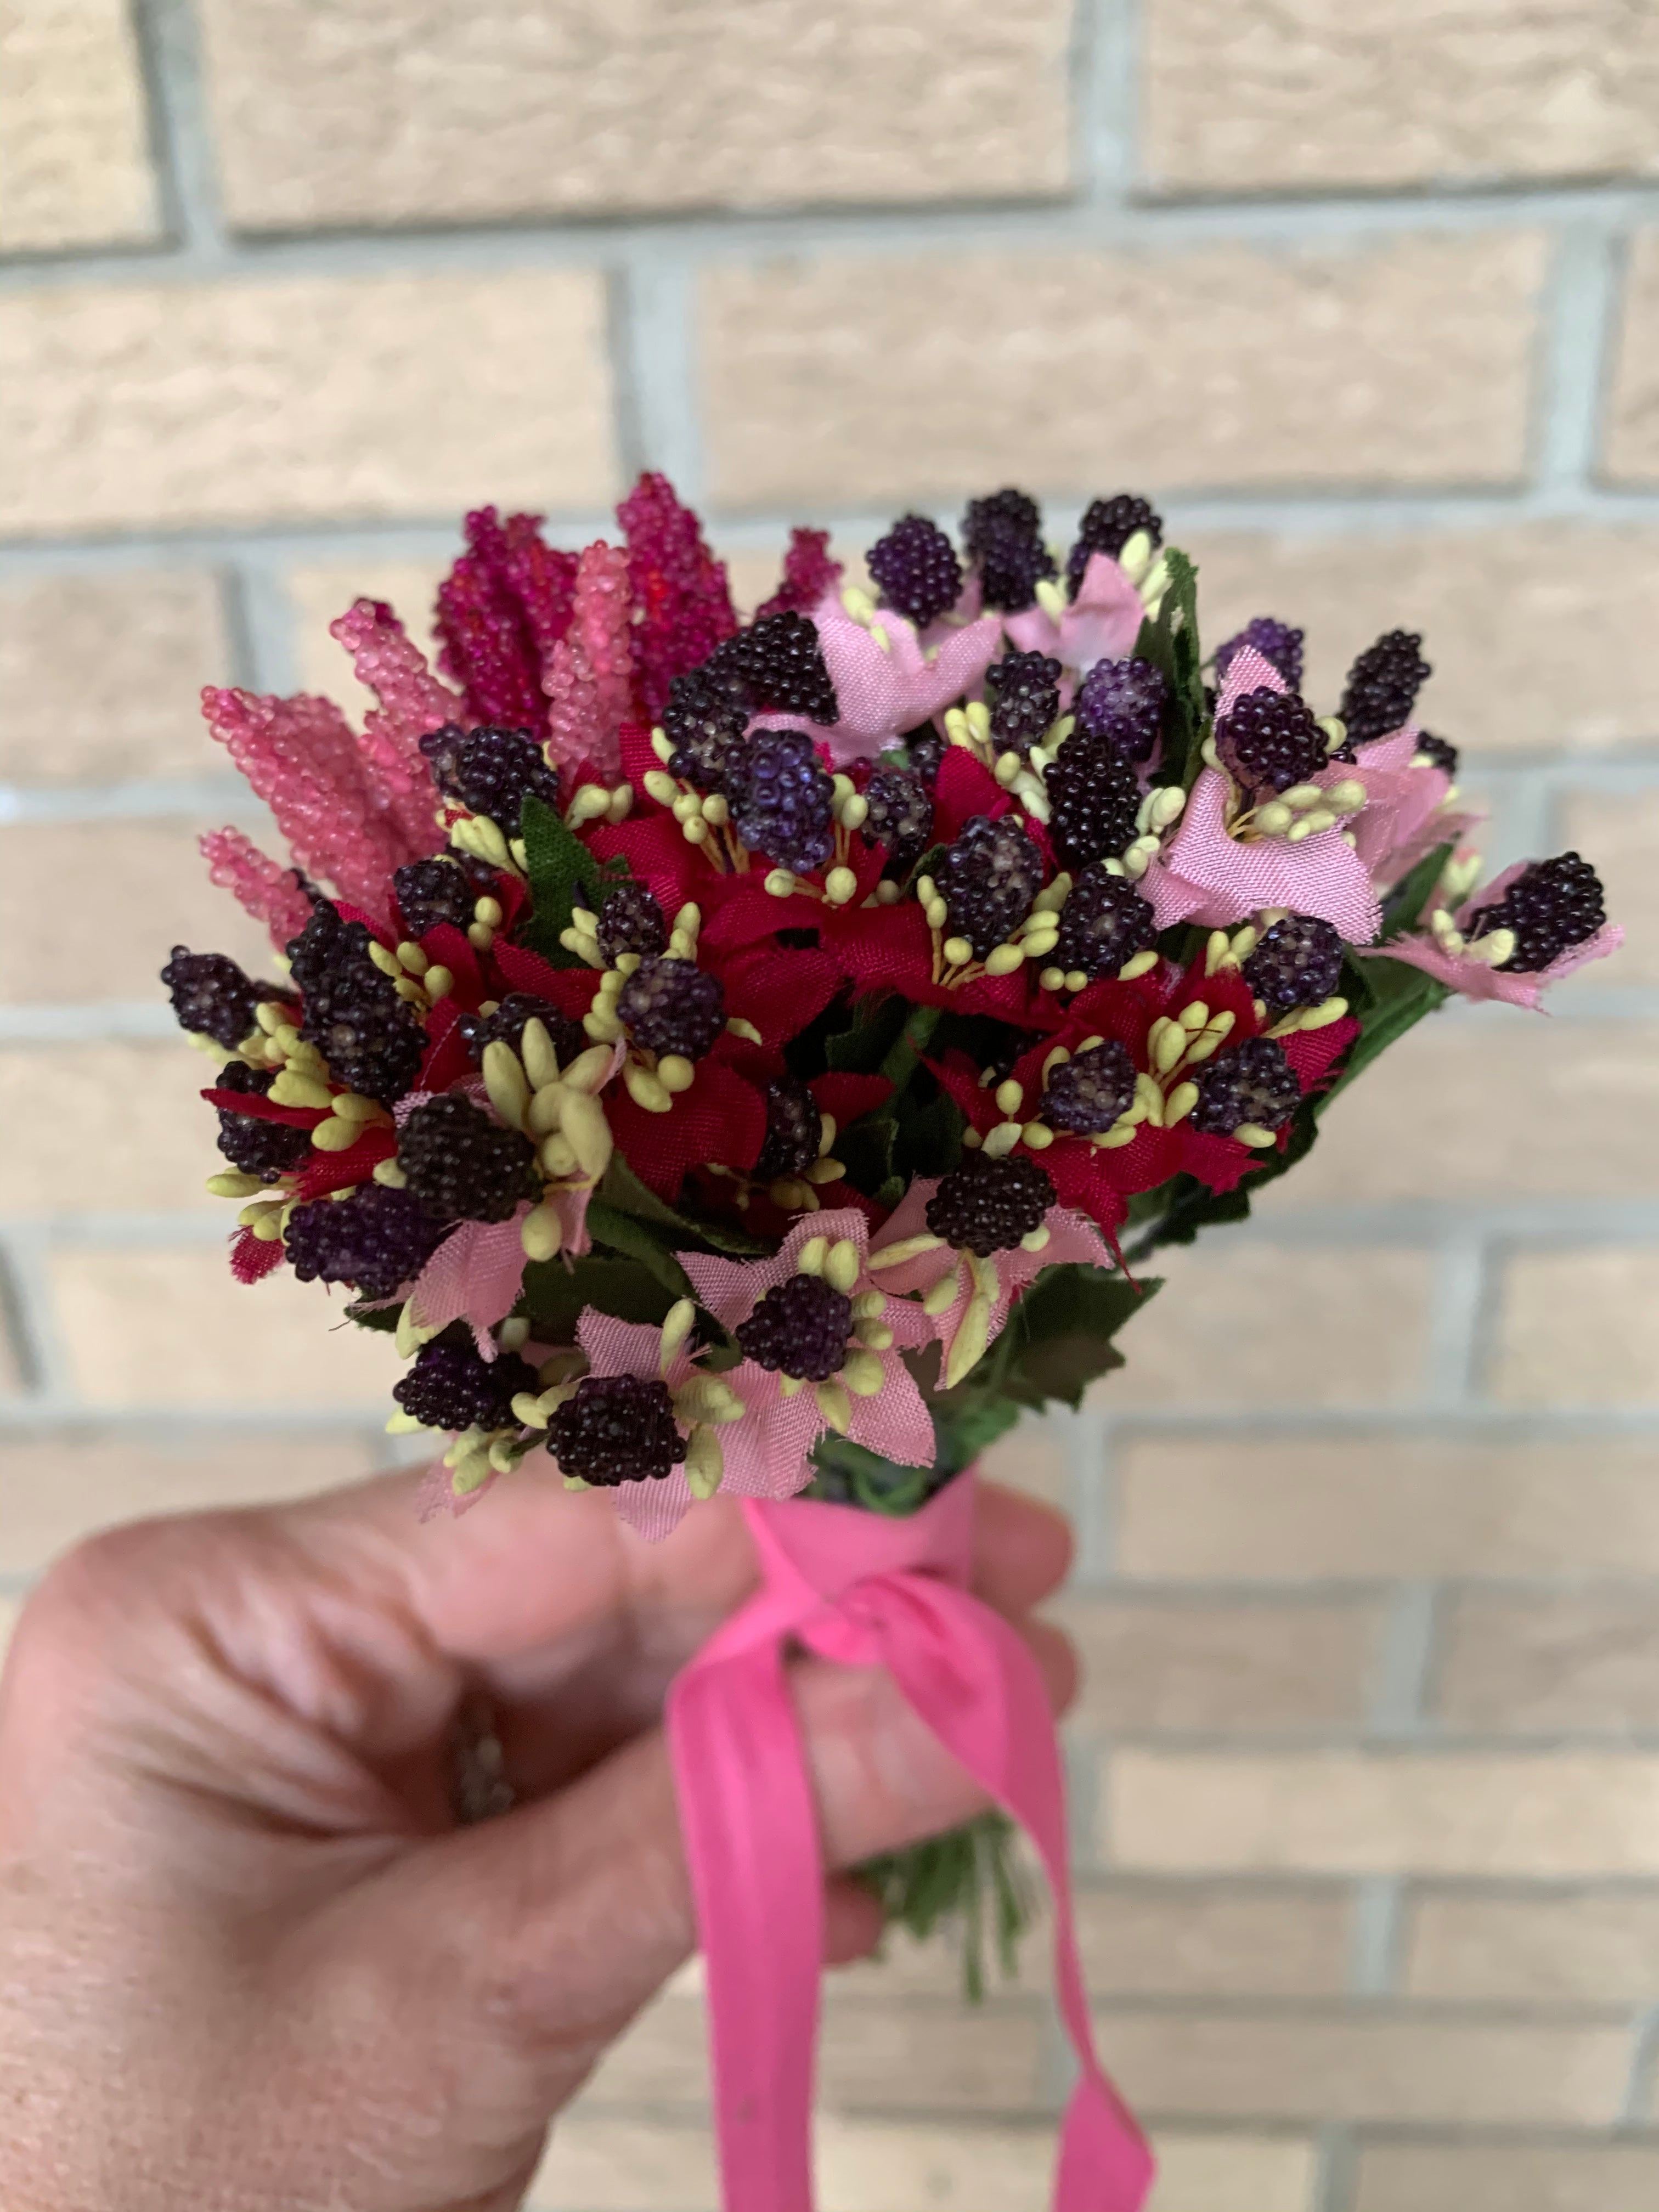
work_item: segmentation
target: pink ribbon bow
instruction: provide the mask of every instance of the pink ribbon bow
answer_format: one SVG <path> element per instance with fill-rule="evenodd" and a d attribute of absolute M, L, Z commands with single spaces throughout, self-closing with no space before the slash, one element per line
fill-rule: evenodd
<path fill-rule="evenodd" d="M 913 1708 L 986 1791 L 1022 1824 L 1039 1850 L 1053 1897 L 1058 1999 L 1081 2071 L 1062 2126 L 1054 2212 L 1139 2212 L 1152 2178 L 1151 2152 L 1096 2059 L 1072 1917 L 1063 1781 L 1052 1718 L 1037 1662 L 1014 1628 L 967 1591 L 974 1501 L 972 1475 L 955 1479 L 920 1513 L 899 1519 L 805 1500 L 742 1502 L 763 1568 L 762 1589 L 684 1668 L 669 1692 L 666 1723 L 707 1973 L 718 2136 L 726 2212 L 812 2212 L 810 2122 L 824 1931 L 819 1828 L 783 1662 L 793 1645 L 846 1666 L 885 1666 Z"/>

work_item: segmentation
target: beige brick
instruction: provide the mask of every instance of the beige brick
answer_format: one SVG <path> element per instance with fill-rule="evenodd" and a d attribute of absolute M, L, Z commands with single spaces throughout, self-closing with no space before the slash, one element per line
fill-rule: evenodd
<path fill-rule="evenodd" d="M 1615 1197 L 1659 1193 L 1659 1152 L 1650 1134 L 1659 1121 L 1659 1030 L 1649 1026 L 1510 1021 L 1501 1018 L 1477 1022 L 1425 1022 L 1402 1039 L 1331 1106 L 1311 1156 L 1266 1194 L 1264 1204 L 1274 1212 L 1310 1206 L 1419 1199 L 1463 1205 L 1483 1199 Z"/>
<path fill-rule="evenodd" d="M 1052 2127 L 998 2130 L 957 2118 L 947 2130 L 915 2124 L 860 2123 L 820 2114 L 815 2131 L 819 2212 L 913 2212 L 922 2203 L 965 2212 L 1040 2212 L 1047 2205 L 1054 2144 Z M 559 2121 L 530 2196 L 530 2212 L 714 2212 L 719 2201 L 711 2138 L 706 2130 L 594 2114 L 580 2106 Z M 1186 2136 L 1159 2130 L 1153 2139 L 1159 2175 L 1146 2212 L 1308 2212 L 1314 2172 L 1313 2147 L 1303 2140 L 1216 2131 Z"/>
<path fill-rule="evenodd" d="M 1554 1593 L 1466 1590 L 1455 1601 L 1437 1671 L 1436 1714 L 1448 1729 L 1476 1733 L 1593 1730 L 1644 1732 L 1659 1726 L 1659 1588 Z"/>
<path fill-rule="evenodd" d="M 1543 264 L 1541 240 L 1528 234 L 1474 238 L 1406 236 L 1362 249 L 1211 247 L 1154 258 L 1060 252 L 781 261 L 710 271 L 703 282 L 702 337 L 712 480 L 718 498 L 736 505 L 946 496 L 1003 480 L 1090 489 L 1129 480 L 1155 489 L 1282 484 L 1512 482 L 1523 464 L 1532 325 Z M 988 301 L 1018 299 L 1018 317 L 1000 319 Z"/>
<path fill-rule="evenodd" d="M 1659 670 L 1645 644 L 1659 580 L 1659 532 L 1643 526 L 1550 521 L 1503 528 L 1351 535 L 1184 532 L 1179 540 L 1200 565 L 1200 610 L 1206 646 L 1223 639 L 1255 615 L 1271 611 L 1305 629 L 1308 693 L 1325 708 L 1334 707 L 1352 658 L 1387 628 L 1419 630 L 1434 672 L 1421 696 L 1424 724 L 1468 749 L 1465 769 L 1477 781 L 1484 755 L 1649 742 L 1659 721 Z"/>
<path fill-rule="evenodd" d="M 579 2104 L 556 2121 L 544 2160 L 531 2186 L 527 2212 L 718 2212 L 720 2199 L 712 2137 L 708 2130 L 598 2114 Z"/>
<path fill-rule="evenodd" d="M 1626 942 L 1613 960 L 1584 971 L 1585 981 L 1602 988 L 1659 983 L 1659 872 L 1652 866 L 1652 854 L 1659 848 L 1659 790 L 1611 797 L 1584 793 L 1571 799 L 1562 811 L 1562 841 L 1592 860 L 1605 884 L 1608 913 L 1626 931 Z"/>
<path fill-rule="evenodd" d="M 276 0 L 256 11 L 209 0 L 204 27 L 226 196 L 234 221 L 252 228 L 696 207 L 909 201 L 1054 192 L 1068 178 L 1066 62 L 1071 11 L 1060 0 L 1008 12 L 990 0 L 939 0 L 925 17 L 827 18 L 806 0 L 651 0 L 631 9 L 488 0 L 460 16 L 400 0 L 321 8 L 313 0 Z"/>
<path fill-rule="evenodd" d="M 821 2094 L 827 2106 L 872 2112 L 901 2108 L 1025 2114 L 1044 2103 L 1039 2066 L 1043 2030 L 1036 2009 L 965 2009 L 959 1998 L 930 2006 L 926 2000 L 879 2002 L 858 1999 L 826 2005 L 820 2051 Z"/>
<path fill-rule="evenodd" d="M 1659 1403 L 1659 1249 L 1611 1249 L 1522 1251 L 1508 1261 L 1501 1279 L 1498 1334 L 1492 1374 L 1492 1395 L 1511 1404 L 1528 1406 Z"/>
<path fill-rule="evenodd" d="M 1261 1405 L 1282 1401 L 1291 1371 L 1300 1404 L 1399 1403 L 1413 1396 L 1423 1370 L 1431 1268 L 1424 1254 L 1386 1248 L 1303 1249 L 1223 1240 L 1158 1254 L 1156 1266 L 1167 1287 L 1130 1322 L 1121 1343 L 1128 1364 L 1093 1385 L 1090 1399 L 1117 1413 L 1145 1407 Z"/>
<path fill-rule="evenodd" d="M 1140 1437 L 1125 1446 L 1121 1461 L 1117 1565 L 1126 1575 L 1273 1581 L 1301 1576 L 1634 1573 L 1659 1571 L 1659 1449 L 1612 1439 L 1566 1445 L 1356 1438 L 1197 1441 Z"/>
<path fill-rule="evenodd" d="M 1082 1887 L 1076 1899 L 1080 1945 L 1088 1986 L 1097 1996 L 1308 1997 L 1340 1995 L 1346 1985 L 1349 1937 L 1349 1904 L 1347 1889 L 1336 1884 L 1233 1884 L 1212 1887 L 1188 1881 L 1124 1881 Z"/>
<path fill-rule="evenodd" d="M 210 1246 L 155 1251 L 123 1248 L 65 1247 L 51 1255 L 49 1271 L 60 1334 L 66 1344 L 76 1389 L 89 1404 L 100 1407 L 342 1407 L 371 1416 L 387 1407 L 390 1388 L 402 1369 L 389 1334 L 341 1324 L 344 1295 L 298 1282 L 286 1268 L 249 1288 L 230 1278 L 223 1246 Z"/>
<path fill-rule="evenodd" d="M 160 228 L 157 192 L 148 155 L 144 103 L 131 12 L 119 0 L 5 0 L 0 6 L 0 46 L 6 61 L 0 76 L 0 252 L 141 240 L 156 236 Z"/>
<path fill-rule="evenodd" d="M 1413 1896 L 1406 1911 L 1402 1987 L 1413 1997 L 1523 2005 L 1564 2003 L 1646 2005 L 1659 1988 L 1659 1891 L 1624 1889 L 1589 1892 L 1540 1890 L 1493 1893 L 1426 1890 Z"/>
<path fill-rule="evenodd" d="M 203 571 L 138 571 L 129 573 L 57 575 L 0 586 L 0 781 L 28 786 L 106 782 L 227 771 L 228 757 L 209 738 L 197 705 L 202 684 L 227 680 L 230 664 L 217 579 Z"/>
<path fill-rule="evenodd" d="M 1659 231 L 1649 230 L 1636 238 L 1630 250 L 1620 319 L 1620 335 L 1607 432 L 1606 466 L 1612 477 L 1650 483 L 1659 477 L 1659 368 L 1656 368 L 1656 338 L 1659 334 Z"/>
<path fill-rule="evenodd" d="M 1114 1861 L 1126 1869 L 1178 1871 L 1287 1870 L 1340 1874 L 1402 1871 L 1521 1878 L 1659 1873 L 1659 1758 L 1633 1754 L 1370 1754 L 1347 1751 L 1246 1755 L 1126 1749 L 1112 1756 L 1102 1817 Z"/>
<path fill-rule="evenodd" d="M 1083 1666 L 1083 1688 L 1073 1717 L 1078 1727 L 1117 1732 L 1297 1730 L 1356 1724 L 1362 1715 L 1379 1621 L 1374 1606 L 1351 1602 L 1095 1601 L 1074 1597 L 1057 1614 L 1076 1644 Z"/>
<path fill-rule="evenodd" d="M 435 665 L 438 649 L 432 623 L 437 585 L 447 570 L 447 562 L 383 562 L 368 560 L 295 569 L 285 578 L 293 620 L 299 688 L 338 701 L 356 720 L 374 701 L 371 694 L 358 683 L 344 650 L 329 633 L 329 625 L 362 596 L 383 601 L 393 606 L 410 635 Z M 455 550 L 461 550 L 458 531 Z"/>
<path fill-rule="evenodd" d="M 1450 11 L 1433 0 L 1407 0 L 1382 15 L 1344 10 L 1335 0 L 1306 0 L 1283 10 L 1239 9 L 1224 0 L 1152 0 L 1146 27 L 1144 168 L 1153 188 L 1215 191 L 1499 179 L 1647 175 L 1659 169 L 1659 27 L 1646 12 L 1612 0 L 1542 0 L 1522 13 L 1488 4 Z"/>
<path fill-rule="evenodd" d="M 8 948 L 0 995 L 21 1004 L 145 1000 L 166 1007 L 159 972 L 174 943 L 229 953 L 256 975 L 270 969 L 270 939 L 228 893 L 211 884 L 196 840 L 214 822 L 162 818 L 22 826 L 0 830 L 0 939 Z"/>
<path fill-rule="evenodd" d="M 228 1230 L 234 1208 L 207 1196 L 204 1179 L 226 1164 L 216 1150 L 216 1117 L 198 1094 L 214 1077 L 214 1066 L 180 1038 L 154 1042 L 117 1042 L 0 1048 L 0 1125 L 7 1133 L 0 1152 L 0 1213 L 66 1213 L 90 1208 L 127 1210 L 219 1210 Z"/>
<path fill-rule="evenodd" d="M 57 1554 L 100 1526 L 155 1514 L 181 1512 L 300 1496 L 358 1479 L 370 1472 L 375 1458 L 366 1431 L 359 1436 L 300 1436 L 277 1442 L 232 1432 L 185 1435 L 165 1444 L 140 1441 L 114 1431 L 9 1442 L 5 1449 L 5 1513 L 0 1526 L 0 1573 L 35 1573 Z"/>
<path fill-rule="evenodd" d="M 982 1453 L 977 1465 L 982 1475 L 1023 1494 L 1058 1507 L 1065 1507 L 1070 1494 L 1069 1463 L 1065 1442 L 1034 1416 L 1029 1416 Z"/>
<path fill-rule="evenodd" d="M 1359 2016 L 1324 2010 L 1297 2015 L 1232 2013 L 1215 2016 L 1160 2010 L 1097 2015 L 1103 2057 L 1132 2102 L 1166 2116 L 1276 2119 L 1607 2124 L 1616 2118 L 1628 2063 L 1629 2036 L 1626 2028 L 1444 2023 L 1419 2015 Z"/>
<path fill-rule="evenodd" d="M 1551 2143 L 1430 2143 L 1385 2142 L 1365 2145 L 1360 2159 L 1354 2212 L 1649 2212 L 1659 2196 L 1659 2146 L 1653 2143 L 1603 2143 L 1577 2147 Z"/>
<path fill-rule="evenodd" d="M 57 288 L 14 295 L 0 304 L 0 439 L 10 458 L 0 497 L 0 528 L 11 532 L 448 513 L 476 499 L 484 485 L 499 499 L 562 507 L 593 507 L 612 494 L 617 477 L 603 349 L 604 281 L 588 270 L 522 270 L 485 273 L 266 278 L 230 284 L 131 284 Z"/>

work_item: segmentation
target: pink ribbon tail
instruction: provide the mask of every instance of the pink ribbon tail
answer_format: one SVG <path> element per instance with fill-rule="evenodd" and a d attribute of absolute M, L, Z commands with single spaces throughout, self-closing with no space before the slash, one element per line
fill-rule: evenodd
<path fill-rule="evenodd" d="M 811 2119 L 823 1932 L 823 1872 L 816 1809 L 783 1658 L 793 1644 L 843 1665 L 884 1665 L 915 1711 L 993 1799 L 1024 1826 L 1040 1854 L 1054 1902 L 1056 1984 L 1062 2018 L 1079 2063 L 1079 2078 L 1063 2121 L 1053 2212 L 1139 2212 L 1152 2179 L 1151 2152 L 1096 2059 L 1072 1911 L 1062 1768 L 1044 1686 L 1035 1656 L 1013 1628 L 966 1590 L 973 1506 L 972 1476 L 954 1480 L 921 1513 L 900 1520 L 810 1501 L 743 1501 L 763 1573 L 761 1589 L 678 1676 L 668 1698 L 667 1729 L 707 1974 L 716 2120 L 726 2212 L 812 2212 Z"/>

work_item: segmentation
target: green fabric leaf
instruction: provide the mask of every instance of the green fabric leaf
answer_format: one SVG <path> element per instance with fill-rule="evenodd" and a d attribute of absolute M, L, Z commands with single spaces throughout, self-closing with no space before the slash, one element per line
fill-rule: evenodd
<path fill-rule="evenodd" d="M 902 1031 L 908 1010 L 906 1003 L 896 993 L 884 990 L 868 993 L 855 1001 L 851 1025 L 825 1040 L 825 1058 L 831 1071 L 876 1073 Z"/>
<path fill-rule="evenodd" d="M 599 1199 L 616 1211 L 672 1233 L 665 1241 L 681 1246 L 699 1245 L 737 1257 L 765 1256 L 774 1248 L 730 1224 L 696 1220 L 674 1209 L 642 1182 L 620 1152 L 615 1152 L 597 1191 Z"/>
<path fill-rule="evenodd" d="M 1353 1006 L 1361 1032 L 1352 1046 L 1340 1077 L 1318 1103 L 1322 1112 L 1364 1067 L 1424 1017 L 1439 1008 L 1451 994 L 1449 988 L 1408 963 L 1382 957 L 1347 963 L 1364 974 L 1364 1003 Z"/>
<path fill-rule="evenodd" d="M 562 1258 L 527 1264 L 524 1277 L 524 1308 L 538 1338 L 556 1344 L 574 1342 L 577 1319 L 589 1304 L 624 1321 L 659 1325 L 677 1296 L 648 1269 L 635 1260 L 589 1254 L 568 1263 Z"/>
<path fill-rule="evenodd" d="M 519 941 L 558 968 L 584 964 L 560 942 L 561 933 L 570 927 L 573 907 L 578 903 L 598 905 L 606 886 L 606 873 L 592 854 L 565 824 L 556 811 L 532 794 L 524 799 L 520 821 L 532 907 L 532 916 L 518 929 Z"/>
<path fill-rule="evenodd" d="M 691 1285 L 670 1244 L 644 1222 L 595 1196 L 589 1200 L 586 1224 L 593 1241 L 641 1264 L 675 1298 L 692 1295 Z"/>
<path fill-rule="evenodd" d="M 1091 1267 L 1069 1263 L 1048 1269 L 1016 1304 L 1006 1327 L 965 1383 L 1001 1393 L 1034 1407 L 1058 1399 L 1077 1407 L 1091 1381 L 1123 1362 L 1112 1340 L 1125 1322 L 1142 1308 L 1160 1285 L 1157 1278 L 1131 1284 L 1124 1276 Z"/>
<path fill-rule="evenodd" d="M 1190 787 L 1201 765 L 1200 750 L 1210 720 L 1202 674 L 1197 613 L 1196 568 L 1188 555 L 1175 547 L 1164 547 L 1162 553 L 1170 577 L 1156 619 L 1143 621 L 1132 657 L 1151 662 L 1161 670 L 1170 690 L 1163 730 L 1164 741 L 1156 781 Z"/>
<path fill-rule="evenodd" d="M 1381 938 L 1384 943 L 1417 927 L 1425 907 L 1455 848 L 1449 840 L 1421 860 L 1389 894 L 1384 904 Z"/>

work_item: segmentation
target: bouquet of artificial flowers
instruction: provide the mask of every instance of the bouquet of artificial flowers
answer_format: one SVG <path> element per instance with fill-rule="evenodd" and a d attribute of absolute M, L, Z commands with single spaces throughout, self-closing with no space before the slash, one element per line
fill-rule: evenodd
<path fill-rule="evenodd" d="M 228 829 L 203 841 L 213 873 L 272 934 L 271 980 L 179 946 L 162 973 L 181 1024 L 215 1060 L 221 1192 L 241 1206 L 229 1264 L 246 1285 L 283 1266 L 344 1292 L 354 1322 L 392 1333 L 408 1364 L 391 1426 L 433 1431 L 444 1498 L 465 1504 L 541 1451 L 652 1538 L 720 1489 L 753 1500 L 811 1497 L 888 1517 L 922 1511 L 1024 1407 L 1079 1400 L 1155 1285 L 1140 1264 L 1160 1246 L 1248 1212 L 1253 1193 L 1307 1152 L 1327 1103 L 1385 1046 L 1454 993 L 1535 1006 L 1545 986 L 1617 945 L 1593 868 L 1571 852 L 1480 881 L 1452 744 L 1416 725 L 1421 640 L 1394 630 L 1358 654 L 1332 714 L 1302 698 L 1302 632 L 1265 616 L 1204 655 L 1192 568 L 1142 498 L 1096 499 L 1068 550 L 1050 550 L 1034 501 L 1011 489 L 969 502 L 957 538 L 909 514 L 867 551 L 868 588 L 843 581 L 823 531 L 796 530 L 776 593 L 742 623 L 696 517 L 648 475 L 619 507 L 624 544 L 554 549 L 532 516 L 477 512 L 437 599 L 435 670 L 387 606 L 360 599 L 332 627 L 378 703 L 359 732 L 326 700 L 209 690 L 207 717 L 288 840 L 289 866 Z M 1007 1921 L 1016 1907 L 992 1831 L 873 1869 L 894 1911 L 924 1922 L 990 1877 Z"/>

